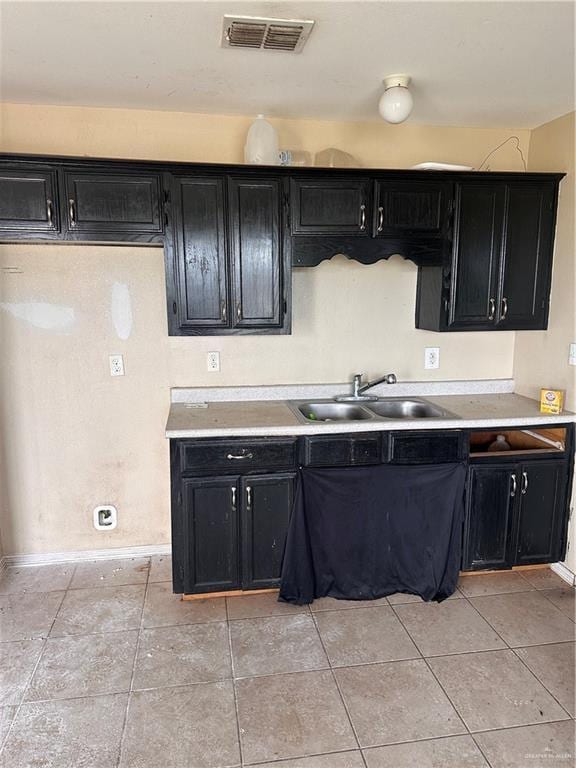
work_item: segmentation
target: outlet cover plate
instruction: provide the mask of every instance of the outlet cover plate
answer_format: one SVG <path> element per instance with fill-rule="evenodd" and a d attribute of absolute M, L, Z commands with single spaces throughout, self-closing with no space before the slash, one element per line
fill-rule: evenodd
<path fill-rule="evenodd" d="M 426 347 L 424 351 L 424 369 L 438 369 L 440 365 L 440 347 Z"/>

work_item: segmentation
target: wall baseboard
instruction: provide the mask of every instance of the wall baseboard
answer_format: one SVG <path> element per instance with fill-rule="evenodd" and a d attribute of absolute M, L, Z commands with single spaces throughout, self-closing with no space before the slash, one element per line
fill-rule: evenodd
<path fill-rule="evenodd" d="M 576 574 L 575 574 L 561 562 L 557 562 L 559 563 L 554 563 L 550 566 L 553 571 L 571 586 L 576 586 Z"/>
<path fill-rule="evenodd" d="M 18 567 L 87 561 L 117 559 L 139 557 L 145 557 L 155 555 L 167 555 L 171 553 L 171 544 L 151 545 L 105 549 L 73 551 L 54 553 L 46 553 L 22 555 L 6 555 L 0 561 L 0 574 L 5 567 Z"/>

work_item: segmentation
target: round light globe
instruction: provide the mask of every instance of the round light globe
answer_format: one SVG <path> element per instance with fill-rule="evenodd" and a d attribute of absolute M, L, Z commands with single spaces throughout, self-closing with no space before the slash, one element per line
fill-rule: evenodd
<path fill-rule="evenodd" d="M 381 117 L 388 122 L 396 124 L 405 121 L 411 113 L 413 106 L 413 98 L 408 88 L 403 86 L 396 86 L 386 89 L 379 102 L 379 110 Z"/>

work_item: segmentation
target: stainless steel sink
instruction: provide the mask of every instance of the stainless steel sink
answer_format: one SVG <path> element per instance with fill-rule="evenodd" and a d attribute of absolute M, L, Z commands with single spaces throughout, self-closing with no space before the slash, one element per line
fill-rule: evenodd
<path fill-rule="evenodd" d="M 337 402 L 333 400 L 315 401 L 317 402 L 297 401 L 289 402 L 289 406 L 299 420 L 305 423 L 314 422 L 347 422 L 371 420 L 384 422 L 388 419 L 411 419 L 415 420 L 437 418 L 458 418 L 457 416 L 421 398 L 381 398 L 373 402 L 366 401 L 354 402 Z"/>
<path fill-rule="evenodd" d="M 453 414 L 425 400 L 417 399 L 380 399 L 376 402 L 372 403 L 367 403 L 365 407 L 378 416 L 395 419 L 414 419 L 437 418 L 456 418 Z"/>
<path fill-rule="evenodd" d="M 295 403 L 296 409 L 307 421 L 352 421 L 372 419 L 374 416 L 359 405 L 346 403 L 329 402 L 303 403 Z"/>

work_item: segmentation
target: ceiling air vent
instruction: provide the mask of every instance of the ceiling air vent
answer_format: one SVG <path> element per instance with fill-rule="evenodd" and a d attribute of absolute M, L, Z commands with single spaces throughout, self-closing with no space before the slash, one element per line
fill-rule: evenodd
<path fill-rule="evenodd" d="M 277 50 L 294 53 L 300 53 L 313 27 L 315 22 L 310 20 L 292 20 L 261 17 L 239 16 L 225 15 L 223 19 L 222 42 L 222 47 L 229 48 L 246 48 L 268 50 Z"/>

